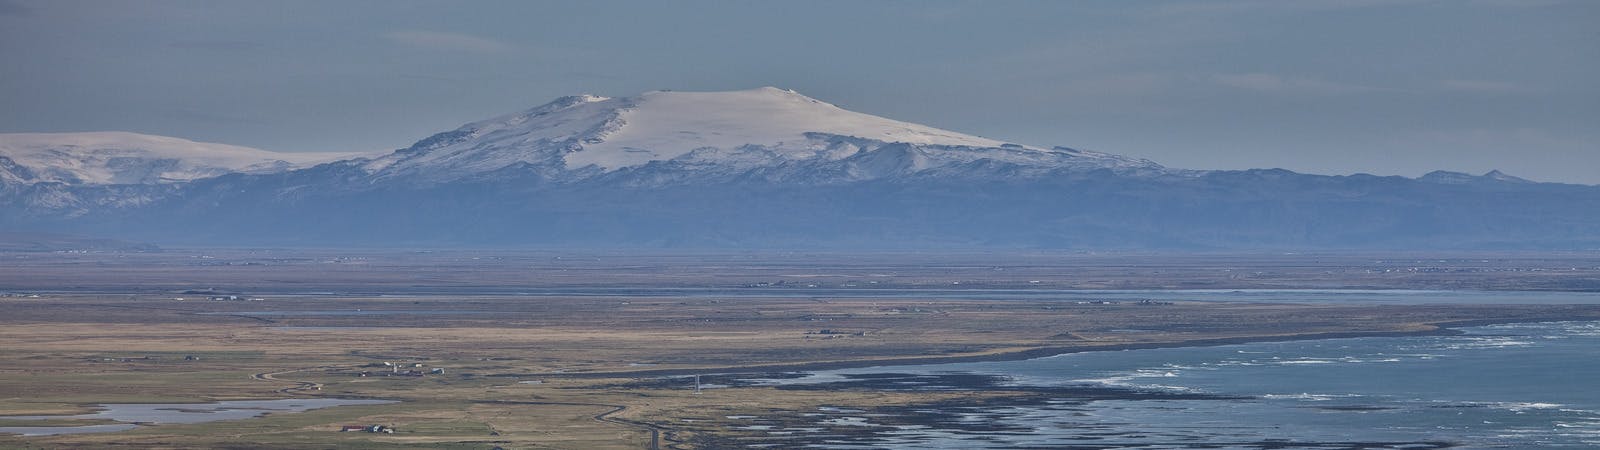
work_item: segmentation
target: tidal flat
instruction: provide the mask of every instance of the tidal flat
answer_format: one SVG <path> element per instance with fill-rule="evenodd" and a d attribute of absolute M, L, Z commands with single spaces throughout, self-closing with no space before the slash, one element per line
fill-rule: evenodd
<path fill-rule="evenodd" d="M 0 433 L 21 434 L 27 436 L 63 434 L 75 434 L 120 431 L 131 429 L 141 424 L 188 424 L 253 418 L 272 413 L 298 412 L 335 406 L 385 404 L 394 402 L 383 400 L 324 398 L 305 398 L 299 399 L 256 400 L 228 400 L 205 403 L 183 403 L 153 404 L 122 403 L 100 404 L 92 406 L 95 412 L 83 414 L 67 415 L 0 416 L 0 420 L 50 422 L 69 421 L 112 421 L 120 423 L 74 426 L 0 426 Z"/>

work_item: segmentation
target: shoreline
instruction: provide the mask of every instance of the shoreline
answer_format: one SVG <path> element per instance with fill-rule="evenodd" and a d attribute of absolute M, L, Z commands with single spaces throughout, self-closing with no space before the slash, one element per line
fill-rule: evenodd
<path fill-rule="evenodd" d="M 1034 359 L 1068 354 L 1094 352 L 1219 346 L 1241 344 L 1374 337 L 1408 337 L 1460 335 L 1465 333 L 1457 328 L 1504 324 L 1579 321 L 1600 321 L 1600 318 L 1538 317 L 1532 318 L 1478 319 L 1422 323 L 1434 329 L 1410 331 L 1352 331 L 1198 339 L 1162 342 L 1115 344 L 1099 346 L 1052 346 L 974 355 L 934 356 L 767 364 L 694 369 L 690 368 L 625 371 L 521 374 L 491 374 L 484 377 L 535 377 L 581 379 L 588 378 L 645 378 L 721 374 L 742 374 L 776 372 L 806 372 L 892 366 L 948 364 L 954 363 L 1014 361 Z"/>

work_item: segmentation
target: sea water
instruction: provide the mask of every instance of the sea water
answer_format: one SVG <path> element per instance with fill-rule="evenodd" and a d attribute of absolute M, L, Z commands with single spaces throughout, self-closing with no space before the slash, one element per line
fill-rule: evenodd
<path fill-rule="evenodd" d="M 1600 448 L 1600 322 L 1557 322 L 1470 327 L 1460 335 L 1354 338 L 1182 348 L 1076 353 L 1030 360 L 870 368 L 820 372 L 772 383 L 828 383 L 873 373 L 990 374 L 1017 388 L 1083 386 L 1154 392 L 1203 394 L 1202 399 L 1136 398 L 1063 399 L 1035 404 L 953 408 L 960 420 L 882 427 L 882 431 L 854 437 L 787 441 L 819 447 L 939 448 Z M 824 426 L 846 420 L 865 430 L 886 418 L 819 411 L 808 414 Z M 983 428 L 964 427 L 963 422 L 982 422 Z"/>

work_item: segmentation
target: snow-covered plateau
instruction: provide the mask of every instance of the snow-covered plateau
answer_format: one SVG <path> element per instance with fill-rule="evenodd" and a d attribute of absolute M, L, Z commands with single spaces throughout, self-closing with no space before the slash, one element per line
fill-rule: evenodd
<path fill-rule="evenodd" d="M 41 183 L 86 184 L 148 184 L 181 182 L 233 173 L 260 173 L 279 172 L 321 163 L 347 159 L 356 155 L 349 153 L 280 153 L 232 145 L 198 142 L 177 138 L 125 132 L 79 132 L 75 133 L 16 133 L 0 134 L 0 182 L 24 184 Z"/>

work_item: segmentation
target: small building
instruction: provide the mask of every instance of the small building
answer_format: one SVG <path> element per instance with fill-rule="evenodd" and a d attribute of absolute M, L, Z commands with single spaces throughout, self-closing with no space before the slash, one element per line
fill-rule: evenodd
<path fill-rule="evenodd" d="M 345 432 L 362 431 L 370 433 L 376 433 L 393 434 L 395 430 L 387 425 L 344 425 L 340 430 L 340 432 Z"/>

